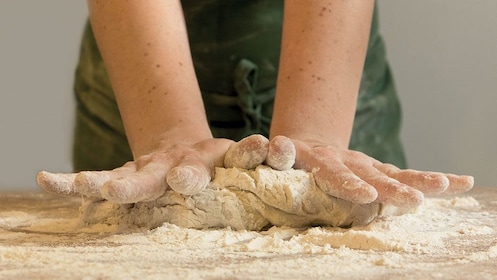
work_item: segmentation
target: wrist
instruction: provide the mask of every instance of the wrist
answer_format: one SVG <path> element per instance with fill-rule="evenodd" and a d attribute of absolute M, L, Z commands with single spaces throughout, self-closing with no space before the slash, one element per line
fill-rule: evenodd
<path fill-rule="evenodd" d="M 297 120 L 287 119 L 283 121 L 273 118 L 269 135 L 271 139 L 278 135 L 285 136 L 293 140 L 305 143 L 311 147 L 324 146 L 332 146 L 341 149 L 348 149 L 352 128 L 347 126 L 335 126 L 328 124 L 333 122 L 326 120 L 322 120 L 318 122 L 301 122 Z"/>
<path fill-rule="evenodd" d="M 154 151 L 167 149 L 174 146 L 181 145 L 191 145 L 209 139 L 213 138 L 211 132 L 207 123 L 203 124 L 186 124 L 180 123 L 177 125 L 168 127 L 162 131 L 153 133 L 140 133 L 134 137 L 128 136 L 132 152 L 135 159 L 143 155 L 149 154 Z"/>

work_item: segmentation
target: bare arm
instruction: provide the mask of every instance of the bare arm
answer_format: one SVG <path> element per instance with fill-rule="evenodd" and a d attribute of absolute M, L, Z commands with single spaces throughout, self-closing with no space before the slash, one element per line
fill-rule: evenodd
<path fill-rule="evenodd" d="M 160 142 L 166 139 L 171 142 L 178 140 L 192 143 L 210 138 L 211 134 L 207 123 L 200 93 L 193 66 L 180 0 L 154 1 L 89 0 L 89 6 L 91 23 L 110 78 L 124 123 L 127 135 L 135 158 L 154 150 Z"/>
<path fill-rule="evenodd" d="M 347 148 L 351 134 L 360 80 L 364 63 L 372 15 L 374 0 L 329 1 L 286 1 L 285 5 L 281 60 L 274 114 L 271 130 L 272 135 L 284 134 L 292 138 L 303 140 L 322 139 L 341 148 Z"/>

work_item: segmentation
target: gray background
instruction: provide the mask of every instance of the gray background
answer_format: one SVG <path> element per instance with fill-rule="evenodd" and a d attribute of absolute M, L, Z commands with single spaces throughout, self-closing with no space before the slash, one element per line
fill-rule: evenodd
<path fill-rule="evenodd" d="M 497 117 L 497 0 L 410 0 L 380 0 L 380 27 L 387 43 L 387 50 L 403 106 L 404 115 L 403 139 L 411 168 L 470 174 L 475 176 L 477 185 L 497 186 L 497 130 L 495 122 Z M 71 170 L 70 157 L 74 104 L 72 93 L 72 83 L 82 29 L 87 13 L 85 1 L 48 0 L 44 1 L 7 0 L 0 2 L 0 156 L 0 189 L 36 189 L 35 176 L 39 170 L 66 172 Z"/>

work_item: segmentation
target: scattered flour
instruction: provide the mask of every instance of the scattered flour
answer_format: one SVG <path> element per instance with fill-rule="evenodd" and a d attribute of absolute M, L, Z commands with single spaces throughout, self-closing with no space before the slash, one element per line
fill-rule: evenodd
<path fill-rule="evenodd" d="M 371 217 L 375 220 L 348 229 L 336 227 L 307 227 L 273 226 L 256 231 L 231 227 L 217 228 L 203 228 L 206 223 L 193 222 L 203 229 L 187 228 L 168 222 L 151 229 L 130 227 L 122 217 L 111 220 L 106 214 L 127 213 L 135 214 L 135 205 L 129 205 L 123 208 L 100 203 L 98 207 L 107 205 L 95 213 L 92 224 L 85 223 L 76 214 L 70 217 L 57 216 L 43 217 L 39 211 L 26 212 L 18 210 L 0 211 L 0 278 L 74 278 L 78 279 L 137 278 L 145 279 L 172 278 L 192 279 L 207 278 L 235 279 L 284 278 L 300 279 L 305 278 L 345 279 L 356 278 L 380 279 L 393 278 L 425 279 L 430 278 L 463 279 L 470 270 L 475 279 L 492 279 L 495 275 L 495 261 L 497 257 L 496 227 L 497 211 L 484 211 L 493 202 L 488 202 L 484 208 L 473 196 L 447 198 L 428 198 L 423 205 L 414 211 L 397 216 L 386 215 L 376 212 Z M 292 200 L 272 206 L 299 214 L 303 212 L 301 205 Z M 265 226 L 272 223 L 258 212 L 254 212 L 264 221 L 256 224 Z M 52 204 L 53 213 L 62 213 L 65 209 Z M 246 178 L 245 171 L 229 175 Z M 211 190 L 223 191 L 221 184 Z M 189 209 L 181 201 L 180 209 Z M 249 184 L 242 189 L 251 189 L 253 185 Z M 294 195 L 296 190 L 287 192 Z M 154 219 L 162 219 L 160 215 Z"/>

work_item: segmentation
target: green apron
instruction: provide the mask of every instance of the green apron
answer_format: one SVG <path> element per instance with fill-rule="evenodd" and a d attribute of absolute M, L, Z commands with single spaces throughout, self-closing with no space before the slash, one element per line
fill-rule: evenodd
<path fill-rule="evenodd" d="M 200 86 L 210 127 L 214 136 L 238 140 L 255 132 L 268 136 L 274 97 L 279 59 L 282 25 L 283 1 L 212 0 L 208 1 L 182 0 L 195 69 Z M 125 135 L 123 126 L 108 77 L 89 23 L 84 32 L 79 61 L 75 77 L 75 91 L 77 100 L 76 123 L 73 151 L 74 170 L 99 170 L 116 168 L 133 158 Z M 377 12 L 375 11 L 365 65 L 361 83 L 350 148 L 363 152 L 382 161 L 405 167 L 405 160 L 399 136 L 401 117 L 400 107 L 390 71 L 386 60 L 384 44 L 378 32 Z"/>

